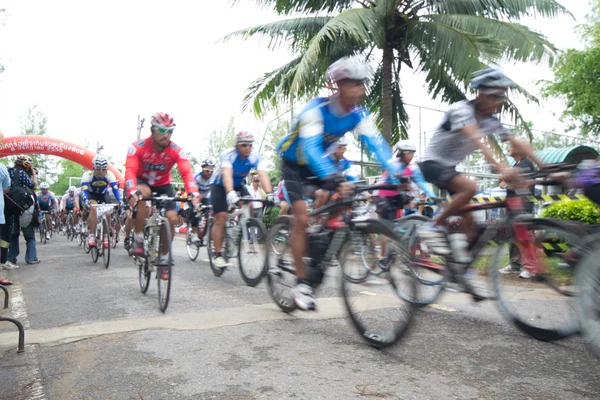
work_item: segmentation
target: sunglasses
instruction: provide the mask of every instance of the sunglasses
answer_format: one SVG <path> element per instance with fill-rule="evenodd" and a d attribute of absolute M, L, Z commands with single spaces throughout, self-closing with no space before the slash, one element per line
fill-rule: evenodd
<path fill-rule="evenodd" d="M 241 147 L 251 147 L 254 145 L 251 143 L 242 143 L 238 145 Z"/>
<path fill-rule="evenodd" d="M 213 170 L 211 169 L 203 169 L 203 172 L 208 173 L 213 173 Z"/>
<path fill-rule="evenodd" d="M 156 128 L 159 133 L 163 135 L 167 134 L 171 135 L 173 133 L 174 129 L 175 128 L 164 128 L 158 127 Z"/>

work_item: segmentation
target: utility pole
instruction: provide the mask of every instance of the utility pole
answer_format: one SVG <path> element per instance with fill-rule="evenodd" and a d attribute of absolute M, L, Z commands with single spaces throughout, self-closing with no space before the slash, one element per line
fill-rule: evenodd
<path fill-rule="evenodd" d="M 140 115 L 138 115 L 137 132 L 137 140 L 140 140 L 141 135 L 141 131 L 143 127 L 145 120 L 145 118 L 141 118 L 140 120 Z"/>

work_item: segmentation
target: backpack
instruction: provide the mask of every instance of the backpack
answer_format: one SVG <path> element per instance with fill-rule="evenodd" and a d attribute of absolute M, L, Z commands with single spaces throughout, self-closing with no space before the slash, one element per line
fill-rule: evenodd
<path fill-rule="evenodd" d="M 23 212 L 19 218 L 19 224 L 20 228 L 25 228 L 29 226 L 32 223 L 35 211 L 35 205 L 34 207 L 33 205 Z"/>
<path fill-rule="evenodd" d="M 9 193 L 4 195 L 6 200 L 5 205 L 8 211 L 13 214 L 20 216 L 23 212 L 31 207 L 34 203 L 33 191 L 29 188 L 20 185 L 19 182 L 22 171 L 14 168 L 13 178 L 11 184 Z"/>

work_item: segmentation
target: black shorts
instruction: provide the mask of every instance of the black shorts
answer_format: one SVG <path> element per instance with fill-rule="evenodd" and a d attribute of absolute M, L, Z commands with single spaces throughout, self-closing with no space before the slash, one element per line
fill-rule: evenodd
<path fill-rule="evenodd" d="M 90 201 L 92 200 L 99 204 L 110 204 L 111 202 L 110 196 L 108 192 L 104 192 L 106 193 L 89 193 L 89 197 L 88 195 Z"/>
<path fill-rule="evenodd" d="M 194 211 L 193 207 L 189 207 L 187 211 L 187 215 L 186 215 L 191 225 L 191 226 L 196 227 L 198 226 L 199 222 L 196 211 Z M 206 206 L 210 205 L 210 199 L 208 198 L 202 197 L 201 202 L 201 204 Z M 205 209 L 204 214 L 207 215 L 209 209 Z"/>
<path fill-rule="evenodd" d="M 426 181 L 444 190 L 447 190 L 451 195 L 454 194 L 449 188 L 451 181 L 460 174 L 455 168 L 455 166 L 446 166 L 434 161 L 429 160 L 418 163 L 418 165 Z"/>
<path fill-rule="evenodd" d="M 49 204 L 48 206 L 44 206 L 40 205 L 39 207 L 40 211 L 43 211 L 50 212 L 54 210 L 54 208 L 52 208 Z"/>
<path fill-rule="evenodd" d="M 224 187 L 216 184 L 213 184 L 211 188 L 211 200 L 213 208 L 213 213 L 215 214 L 228 211 L 228 206 Z M 245 186 L 239 186 L 235 188 L 234 187 L 234 191 L 239 192 L 242 197 L 250 196 L 248 191 Z"/>
<path fill-rule="evenodd" d="M 137 179 L 137 183 L 138 185 L 142 184 L 147 186 L 150 188 L 152 196 L 159 196 L 163 195 L 169 197 L 174 197 L 175 193 L 171 184 L 168 184 L 160 186 L 152 186 L 143 180 Z M 165 211 L 176 211 L 176 201 L 171 201 L 166 204 Z"/>
<path fill-rule="evenodd" d="M 588 186 L 584 189 L 584 193 L 587 198 L 593 202 L 597 204 L 600 204 L 600 183 L 596 184 L 593 184 Z"/>
<path fill-rule="evenodd" d="M 403 203 L 401 194 L 396 196 L 378 197 L 377 206 L 377 212 L 380 217 L 385 220 L 394 221 L 396 218 L 398 209 L 403 208 Z"/>
<path fill-rule="evenodd" d="M 311 189 L 311 193 L 322 186 L 322 182 L 315 175 L 307 165 L 299 165 L 286 160 L 282 158 L 281 167 L 281 175 L 284 182 L 284 189 L 285 199 L 291 206 L 295 201 L 304 201 L 305 186 L 311 186 L 314 190 Z"/>

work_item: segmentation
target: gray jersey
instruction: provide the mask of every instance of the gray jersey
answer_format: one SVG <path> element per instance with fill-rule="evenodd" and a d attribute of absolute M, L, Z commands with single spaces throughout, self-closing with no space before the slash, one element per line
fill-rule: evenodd
<path fill-rule="evenodd" d="M 453 167 L 457 165 L 476 150 L 475 143 L 458 130 L 469 125 L 474 125 L 478 126 L 482 138 L 495 133 L 502 141 L 506 140 L 510 134 L 502 125 L 498 119 L 493 116 L 487 116 L 477 122 L 474 103 L 467 101 L 461 101 L 452 105 L 447 112 L 442 123 L 438 128 L 429 142 L 421 161 L 435 161 L 443 165 Z"/>

